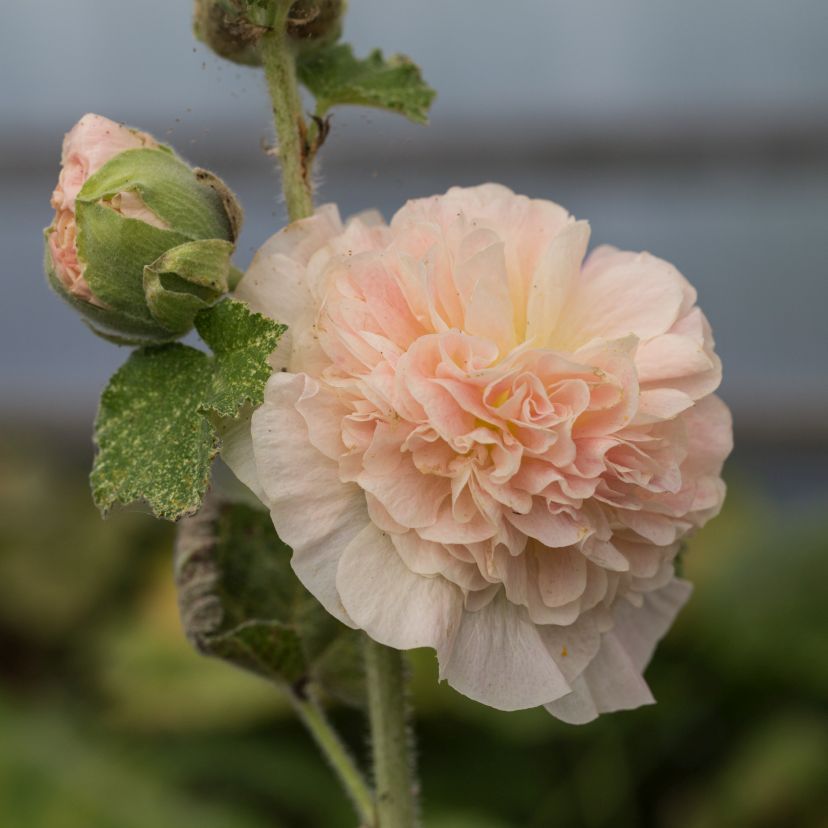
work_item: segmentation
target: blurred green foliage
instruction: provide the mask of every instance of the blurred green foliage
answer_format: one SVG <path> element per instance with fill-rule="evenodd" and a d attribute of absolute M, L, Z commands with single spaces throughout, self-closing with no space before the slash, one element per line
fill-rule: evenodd
<path fill-rule="evenodd" d="M 0 449 L 0 826 L 13 828 L 354 828 L 352 815 L 331 774 L 277 692 L 263 681 L 193 653 L 180 630 L 172 578 L 172 528 L 134 511 L 123 511 L 102 522 L 91 503 L 86 478 L 89 459 L 83 438 L 70 431 L 4 428 Z M 828 609 L 828 516 L 823 504 L 779 507 L 744 480 L 735 480 L 723 515 L 692 541 L 684 566 L 697 591 L 657 654 L 647 677 L 660 704 L 577 727 L 566 726 L 538 710 L 507 714 L 486 709 L 437 684 L 433 654 L 417 651 L 412 662 L 426 828 L 545 828 L 549 826 L 703 828 L 828 828 Z M 360 714 L 341 707 L 332 714 L 360 758 L 368 753 Z"/>

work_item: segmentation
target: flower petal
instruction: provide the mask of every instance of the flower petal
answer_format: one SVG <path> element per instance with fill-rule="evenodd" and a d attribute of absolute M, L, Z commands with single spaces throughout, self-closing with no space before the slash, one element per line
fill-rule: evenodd
<path fill-rule="evenodd" d="M 686 281 L 673 266 L 663 260 L 645 253 L 635 255 L 616 252 L 600 256 L 593 261 L 594 254 L 586 262 L 576 291 L 571 292 L 553 341 L 557 347 L 572 350 L 597 338 L 607 340 L 623 338 L 631 334 L 642 340 L 666 333 L 677 319 L 684 300 L 684 288 Z"/>
<path fill-rule="evenodd" d="M 440 677 L 461 693 L 474 700 L 501 710 L 515 710 L 539 706 L 570 692 L 570 687 L 525 609 L 510 603 L 502 592 L 495 599 L 476 612 L 464 611 L 450 653 L 440 659 Z"/>
<path fill-rule="evenodd" d="M 477 279 L 465 312 L 465 331 L 473 335 L 490 339 L 497 344 L 503 357 L 516 345 L 513 317 L 512 299 L 510 295 L 508 273 L 504 256 L 504 247 L 501 242 L 487 247 L 462 265 L 474 270 Z"/>
<path fill-rule="evenodd" d="M 292 567 L 302 582 L 329 611 L 346 624 L 353 625 L 342 604 L 336 588 L 336 566 L 347 544 L 370 522 L 364 495 L 358 486 L 340 482 L 337 464 L 325 456 L 310 443 L 306 423 L 296 409 L 296 404 L 307 388 L 308 378 L 304 375 L 277 373 L 271 377 L 266 387 L 264 404 L 253 414 L 251 433 L 261 489 L 279 535 L 293 550 Z"/>
<path fill-rule="evenodd" d="M 535 347 L 544 347 L 555 337 L 560 317 L 570 291 L 577 279 L 589 240 L 590 232 L 588 223 L 584 221 L 571 221 L 552 241 L 539 263 L 529 286 L 525 339 L 534 341 Z"/>
<path fill-rule="evenodd" d="M 242 484 L 248 487 L 258 499 L 264 503 L 266 497 L 259 481 L 251 432 L 251 414 L 227 421 L 221 427 L 221 457 Z"/>
<path fill-rule="evenodd" d="M 312 256 L 330 240 L 342 232 L 342 224 L 336 206 L 330 204 L 319 207 L 314 215 L 292 223 L 269 238 L 257 252 L 235 292 L 237 298 L 248 303 L 252 309 L 287 325 L 291 328 L 308 315 L 315 316 L 317 307 L 305 278 L 305 270 Z"/>
<path fill-rule="evenodd" d="M 618 601 L 613 612 L 614 625 L 612 631 L 603 636 L 599 652 L 573 684 L 573 693 L 544 706 L 553 716 L 573 724 L 587 723 L 602 713 L 635 708 L 655 701 L 641 673 L 651 658 L 656 644 L 669 628 L 677 613 L 690 595 L 692 588 L 688 582 L 674 578 L 665 587 L 645 595 L 640 608 L 624 600 Z"/>
<path fill-rule="evenodd" d="M 349 617 L 379 643 L 399 649 L 431 647 L 440 652 L 450 645 L 458 628 L 464 598 L 458 588 L 440 576 L 430 577 L 415 574 L 405 566 L 389 536 L 372 525 L 367 525 L 351 540 L 340 558 L 336 575 L 336 586 Z"/>
<path fill-rule="evenodd" d="M 599 652 L 573 684 L 571 693 L 544 705 L 546 710 L 554 716 L 570 724 L 582 724 L 593 720 L 602 713 L 635 708 L 655 702 L 649 688 L 627 653 L 614 634 L 610 632 L 603 636 Z"/>
<path fill-rule="evenodd" d="M 641 608 L 636 608 L 626 601 L 619 601 L 613 611 L 614 624 L 613 631 L 616 637 L 629 656 L 636 669 L 643 670 L 649 662 L 656 645 L 669 629 L 675 618 L 692 593 L 692 585 L 686 580 L 673 578 L 668 584 L 660 589 L 645 594 Z"/>

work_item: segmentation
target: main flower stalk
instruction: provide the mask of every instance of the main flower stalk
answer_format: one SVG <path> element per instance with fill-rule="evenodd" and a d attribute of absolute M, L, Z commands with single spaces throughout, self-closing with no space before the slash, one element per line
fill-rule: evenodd
<path fill-rule="evenodd" d="M 282 185 L 289 217 L 292 221 L 309 216 L 313 213 L 310 161 L 307 148 L 307 128 L 303 114 L 296 76 L 295 57 L 292 46 L 287 35 L 287 26 L 290 3 L 282 1 L 275 4 L 273 21 L 269 32 L 262 38 L 260 49 L 271 101 L 278 142 L 278 156 L 282 173 Z"/>
<path fill-rule="evenodd" d="M 410 747 L 406 710 L 406 667 L 403 653 L 380 644 L 366 635 L 364 641 L 365 663 L 374 766 L 376 797 L 376 821 L 379 828 L 414 828 L 418 823 L 413 753 Z"/>

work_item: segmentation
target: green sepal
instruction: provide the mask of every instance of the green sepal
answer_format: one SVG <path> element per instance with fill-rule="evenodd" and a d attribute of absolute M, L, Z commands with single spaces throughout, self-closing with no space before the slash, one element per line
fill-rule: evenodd
<path fill-rule="evenodd" d="M 199 507 L 208 488 L 210 464 L 219 447 L 217 435 L 211 424 L 200 413 L 199 408 L 208 391 L 212 377 L 211 361 L 207 353 L 177 343 L 163 346 L 136 350 L 112 378 L 103 394 L 95 426 L 95 439 L 98 449 L 90 480 L 95 503 L 104 513 L 117 503 L 127 504 L 144 500 L 156 516 L 171 519 L 194 513 Z"/>
<path fill-rule="evenodd" d="M 329 614 L 303 586 L 290 567 L 291 550 L 277 536 L 269 515 L 243 504 L 218 503 L 210 496 L 199 514 L 180 523 L 174 563 L 182 621 L 186 634 L 198 650 L 258 674 L 276 683 L 303 686 L 308 682 L 349 703 L 361 704 L 363 693 L 359 633 L 345 626 Z"/>
<path fill-rule="evenodd" d="M 143 287 L 148 308 L 153 317 L 165 328 L 174 333 L 184 333 L 190 329 L 197 313 L 215 304 L 230 288 L 230 257 L 233 251 L 233 243 L 217 239 L 207 239 L 182 244 L 168 250 L 143 269 Z"/>
<path fill-rule="evenodd" d="M 146 302 L 144 290 L 144 266 L 157 260 L 167 251 L 190 240 L 186 235 L 158 228 L 136 219 L 126 218 L 102 203 L 78 201 L 76 205 L 78 230 L 76 240 L 79 259 L 85 264 L 84 277 L 93 294 L 110 309 L 157 327 L 159 338 L 165 333 L 152 314 Z M 166 338 L 173 338 L 172 332 L 166 331 Z"/>
<path fill-rule="evenodd" d="M 79 314 L 86 325 L 97 335 L 115 344 L 134 346 L 165 343 L 170 339 L 170 332 L 162 328 L 154 321 L 148 321 L 144 318 L 137 318 L 128 313 L 94 305 L 68 292 L 55 273 L 47 245 L 44 264 L 48 283 L 52 290 L 66 302 Z"/>
<path fill-rule="evenodd" d="M 223 180 L 208 170 L 196 167 L 192 170 L 199 183 L 213 191 L 221 202 L 229 224 L 230 240 L 235 242 L 240 234 L 243 222 L 243 210 L 239 201 L 231 189 L 227 186 Z"/>
<path fill-rule="evenodd" d="M 350 45 L 339 43 L 301 52 L 297 60 L 298 79 L 315 95 L 317 103 L 317 115 L 322 116 L 333 106 L 341 104 L 353 104 L 379 108 L 399 113 L 417 123 L 427 123 L 429 108 L 436 93 L 422 78 L 419 68 L 404 55 L 394 55 L 386 59 L 380 50 L 375 50 L 366 58 L 357 60 Z"/>
<path fill-rule="evenodd" d="M 272 372 L 267 360 L 287 327 L 249 310 L 243 303 L 233 300 L 226 300 L 215 307 L 211 313 L 200 314 L 196 319 L 196 330 L 215 355 L 213 376 L 209 395 L 204 404 L 203 409 L 223 417 L 235 417 L 245 405 L 257 406 L 262 403 L 265 384 Z"/>
<path fill-rule="evenodd" d="M 142 148 L 123 151 L 115 156 L 85 182 L 77 197 L 77 205 L 86 205 L 109 200 L 120 192 L 136 192 L 146 206 L 173 231 L 188 240 L 215 238 L 234 241 L 238 233 L 239 215 L 230 216 L 226 207 L 229 189 L 218 190 L 215 183 L 218 179 L 204 171 L 192 169 L 168 149 Z M 78 210 L 78 222 L 79 234 L 83 231 Z"/>
<path fill-rule="evenodd" d="M 103 394 L 95 426 L 96 454 L 91 479 L 94 502 L 104 513 L 117 503 L 126 505 L 138 501 L 146 502 L 155 516 L 175 521 L 198 510 L 209 485 L 211 463 L 220 445 L 218 428 L 221 418 L 229 419 L 262 402 L 264 386 L 271 372 L 267 361 L 285 327 L 249 310 L 242 302 L 227 300 L 198 313 L 194 324 L 214 351 L 214 356 L 179 343 L 136 350 L 110 381 Z"/>

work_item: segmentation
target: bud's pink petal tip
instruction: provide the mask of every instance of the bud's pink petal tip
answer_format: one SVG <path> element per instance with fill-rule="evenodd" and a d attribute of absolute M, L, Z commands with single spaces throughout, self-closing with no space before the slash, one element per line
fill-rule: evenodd
<path fill-rule="evenodd" d="M 148 134 L 122 125 L 102 116 L 90 113 L 83 116 L 64 137 L 59 178 L 51 199 L 51 205 L 56 211 L 48 238 L 48 244 L 55 276 L 66 290 L 75 297 L 95 303 L 93 295 L 83 277 L 83 267 L 78 260 L 76 245 L 75 206 L 77 196 L 87 179 L 118 154 L 129 149 L 156 148 L 159 144 Z"/>

